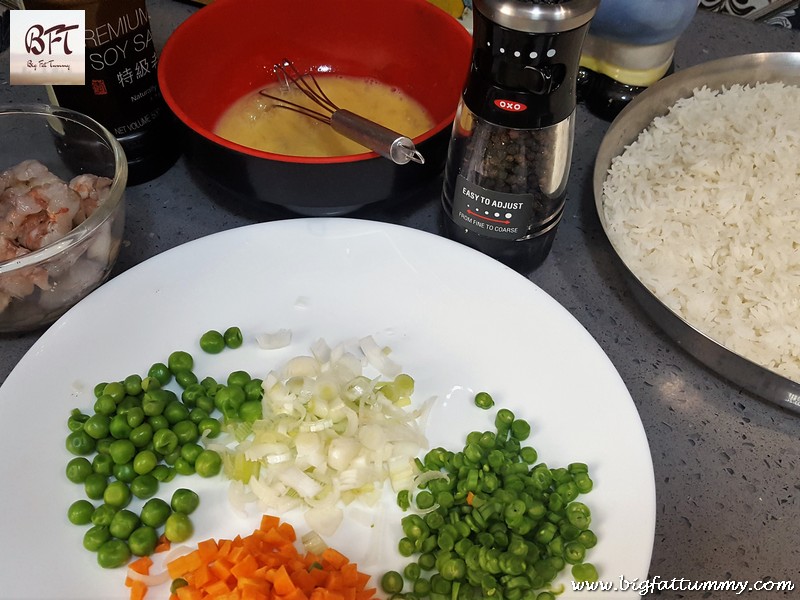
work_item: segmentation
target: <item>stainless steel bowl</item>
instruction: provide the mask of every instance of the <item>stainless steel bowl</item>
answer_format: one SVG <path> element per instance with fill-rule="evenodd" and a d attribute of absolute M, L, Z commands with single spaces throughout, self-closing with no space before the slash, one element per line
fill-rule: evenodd
<path fill-rule="evenodd" d="M 626 107 L 611 124 L 599 148 L 595 164 L 593 183 L 596 207 L 604 232 L 608 234 L 602 203 L 603 199 L 602 188 L 612 159 L 622 153 L 656 117 L 664 115 L 677 100 L 691 96 L 694 89 L 705 85 L 712 89 L 738 84 L 781 81 L 787 84 L 800 85 L 800 52 L 747 54 L 708 62 L 675 73 L 651 86 Z M 800 384 L 780 375 L 733 352 L 687 322 L 658 299 L 620 257 L 618 249 L 614 248 L 634 296 L 648 314 L 676 343 L 701 362 L 719 374 L 756 395 L 794 412 L 800 413 Z"/>

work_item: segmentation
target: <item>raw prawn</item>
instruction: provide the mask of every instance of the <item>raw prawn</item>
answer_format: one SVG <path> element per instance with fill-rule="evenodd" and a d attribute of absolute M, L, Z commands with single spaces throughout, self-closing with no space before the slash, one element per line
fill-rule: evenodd
<path fill-rule="evenodd" d="M 0 263 L 18 258 L 59 240 L 69 233 L 74 227 L 85 220 L 110 194 L 111 179 L 87 174 L 77 176 L 68 184 L 53 173 L 43 164 L 34 160 L 26 160 L 0 174 Z M 0 311 L 4 310 L 14 298 L 23 298 L 33 293 L 36 288 L 48 289 L 48 275 L 43 267 L 31 267 L 0 275 Z"/>
<path fill-rule="evenodd" d="M 89 174 L 82 174 L 73 178 L 69 183 L 69 187 L 73 190 L 77 192 L 80 197 L 80 208 L 74 217 L 74 221 L 76 225 L 82 222 L 92 214 L 100 204 L 101 204 L 109 197 L 112 180 L 106 177 L 101 177 Z"/>
<path fill-rule="evenodd" d="M 36 287 L 47 290 L 48 284 L 47 274 L 43 268 L 34 266 L 22 270 L 0 275 L 0 311 L 14 298 L 23 298 L 31 294 Z M 0 263 L 18 258 L 28 254 L 29 250 L 23 248 L 7 238 L 0 236 Z"/>

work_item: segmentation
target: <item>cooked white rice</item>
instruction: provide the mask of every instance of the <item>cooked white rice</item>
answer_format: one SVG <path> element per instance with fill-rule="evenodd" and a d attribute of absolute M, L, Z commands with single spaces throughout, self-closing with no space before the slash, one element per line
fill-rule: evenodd
<path fill-rule="evenodd" d="M 732 351 L 800 383 L 800 88 L 777 83 L 749 86 L 736 85 L 720 91 L 695 89 L 693 97 L 678 101 L 666 116 L 657 118 L 624 152 L 613 160 L 603 190 L 603 205 L 609 238 L 624 262 L 664 304 L 700 331 Z"/>

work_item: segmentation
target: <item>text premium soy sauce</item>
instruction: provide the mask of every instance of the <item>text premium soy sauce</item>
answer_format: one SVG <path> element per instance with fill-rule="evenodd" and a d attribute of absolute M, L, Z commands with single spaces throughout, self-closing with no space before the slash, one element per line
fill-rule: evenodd
<path fill-rule="evenodd" d="M 549 253 L 564 207 L 573 145 L 577 74 L 582 44 L 600 0 L 475 0 L 472 63 L 454 123 L 446 167 L 442 202 L 445 227 L 451 237 L 520 270 L 529 270 L 539 266 Z"/>

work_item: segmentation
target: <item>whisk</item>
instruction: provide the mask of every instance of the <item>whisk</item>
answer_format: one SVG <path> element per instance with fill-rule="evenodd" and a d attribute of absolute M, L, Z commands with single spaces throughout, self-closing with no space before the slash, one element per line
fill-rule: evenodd
<path fill-rule="evenodd" d="M 330 126 L 338 133 L 360 144 L 397 164 L 402 165 L 412 161 L 419 164 L 424 164 L 424 158 L 409 138 L 392 130 L 348 110 L 339 108 L 325 93 L 315 77 L 310 73 L 300 73 L 291 61 L 286 59 L 274 65 L 274 71 L 278 76 L 283 88 L 287 90 L 293 85 L 318 106 L 319 110 L 307 107 L 270 94 L 263 90 L 260 94 L 275 101 L 277 107 L 284 108 L 315 119 Z"/>

